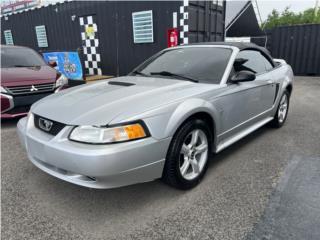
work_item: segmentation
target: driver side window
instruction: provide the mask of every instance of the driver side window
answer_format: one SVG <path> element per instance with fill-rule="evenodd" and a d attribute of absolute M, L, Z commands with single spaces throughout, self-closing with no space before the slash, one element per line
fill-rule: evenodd
<path fill-rule="evenodd" d="M 272 65 L 271 64 L 259 51 L 251 50 L 243 50 L 238 54 L 237 59 L 234 65 L 234 69 L 236 73 L 243 70 L 250 71 L 256 74 L 260 74 L 272 69 Z"/>

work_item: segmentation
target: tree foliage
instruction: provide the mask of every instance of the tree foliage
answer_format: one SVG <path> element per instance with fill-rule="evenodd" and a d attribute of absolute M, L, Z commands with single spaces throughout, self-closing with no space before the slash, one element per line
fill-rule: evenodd
<path fill-rule="evenodd" d="M 315 10 L 314 8 L 310 8 L 302 12 L 298 13 L 294 13 L 294 12 L 290 10 L 290 7 L 286 7 L 285 10 L 280 13 L 275 8 L 268 16 L 267 20 L 262 25 L 264 29 L 269 29 L 280 26 L 291 25 L 303 24 L 318 23 L 320 24 L 320 7 L 317 15 L 315 15 Z"/>

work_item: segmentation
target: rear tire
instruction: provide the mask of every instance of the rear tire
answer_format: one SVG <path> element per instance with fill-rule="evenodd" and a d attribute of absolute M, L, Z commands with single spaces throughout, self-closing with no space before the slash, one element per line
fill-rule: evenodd
<path fill-rule="evenodd" d="M 283 126 L 287 118 L 289 109 L 290 95 L 288 91 L 286 90 L 285 90 L 279 102 L 279 104 L 276 112 L 274 116 L 274 118 L 270 123 L 271 126 L 277 128 L 279 128 Z"/>
<path fill-rule="evenodd" d="M 212 146 L 212 134 L 208 126 L 204 121 L 197 119 L 192 119 L 181 126 L 175 134 L 171 142 L 167 155 L 162 178 L 164 182 L 176 188 L 184 190 L 190 189 L 196 186 L 202 179 L 207 169 Z"/>

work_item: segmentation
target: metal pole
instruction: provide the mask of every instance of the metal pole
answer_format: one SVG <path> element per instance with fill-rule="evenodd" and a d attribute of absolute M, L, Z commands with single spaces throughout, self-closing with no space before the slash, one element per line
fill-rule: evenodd
<path fill-rule="evenodd" d="M 316 0 L 314 12 L 315 19 L 316 18 L 318 13 L 319 7 L 318 8 L 319 2 L 319 0 Z"/>

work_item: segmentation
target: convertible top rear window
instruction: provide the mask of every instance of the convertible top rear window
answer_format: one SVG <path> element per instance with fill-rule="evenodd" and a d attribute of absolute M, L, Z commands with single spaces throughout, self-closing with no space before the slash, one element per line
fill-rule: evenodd
<path fill-rule="evenodd" d="M 152 73 L 163 72 L 168 72 L 188 77 L 196 80 L 200 82 L 219 84 L 224 73 L 229 60 L 232 53 L 232 49 L 217 47 L 188 47 L 184 48 L 178 48 L 165 51 L 160 54 L 153 57 L 148 61 L 140 66 L 137 71 L 145 75 L 152 75 Z M 154 76 L 157 77 L 164 77 L 168 78 L 168 76 Z M 179 78 L 173 76 L 170 78 Z"/>

